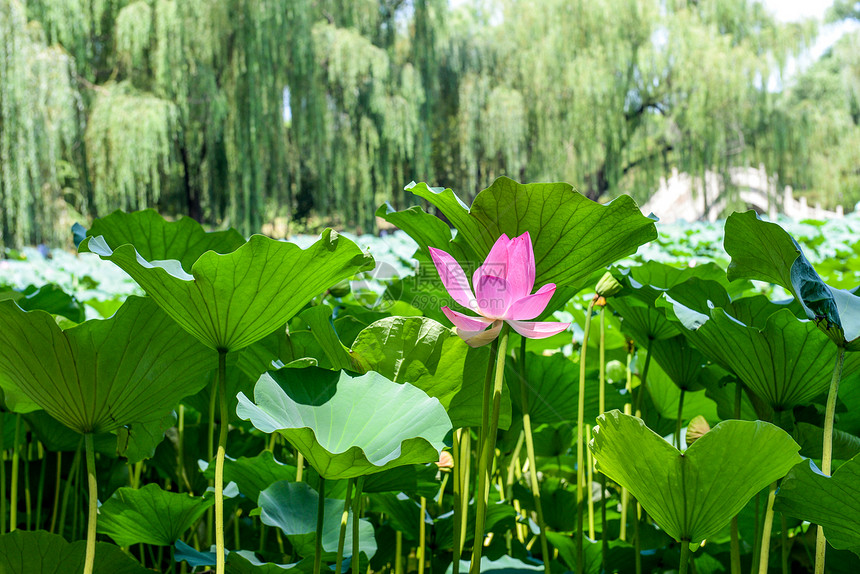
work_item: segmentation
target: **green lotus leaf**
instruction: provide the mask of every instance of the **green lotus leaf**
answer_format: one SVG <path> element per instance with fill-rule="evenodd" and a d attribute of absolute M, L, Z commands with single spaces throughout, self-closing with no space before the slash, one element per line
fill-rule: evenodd
<path fill-rule="evenodd" d="M 610 308 L 621 316 L 621 330 L 641 345 L 647 346 L 649 341 L 671 338 L 679 334 L 678 329 L 670 322 L 665 317 L 652 303 L 645 302 L 635 295 L 623 295 L 610 298 L 608 304 Z"/>
<path fill-rule="evenodd" d="M 800 447 L 783 431 L 770 423 L 732 420 L 721 422 L 682 453 L 648 428 L 642 420 L 615 410 L 600 416 L 590 446 L 600 471 L 629 490 L 659 526 L 675 539 L 695 544 L 718 533 L 755 493 L 785 474 L 802 459 L 797 453 Z"/>
<path fill-rule="evenodd" d="M 421 317 L 391 317 L 377 321 L 360 332 L 352 346 L 351 354 L 363 371 L 375 371 L 397 383 L 410 383 L 436 399 L 444 406 L 454 427 L 480 426 L 483 385 L 490 353 L 486 347 L 474 348 L 468 346 L 450 329 L 432 319 Z M 502 430 L 509 428 L 511 420 L 511 405 L 509 392 L 506 386 L 503 391 L 499 425 Z"/>
<path fill-rule="evenodd" d="M 780 310 L 768 316 L 762 329 L 746 325 L 720 308 L 711 309 L 709 315 L 700 313 L 671 300 L 657 303 L 666 309 L 667 315 L 700 350 L 723 367 L 733 372 L 774 410 L 783 411 L 807 403 L 828 389 L 838 349 L 812 322 L 799 320 L 787 309 Z M 852 355 L 845 360 L 844 371 L 850 373 L 857 369 L 858 362 Z"/>
<path fill-rule="evenodd" d="M 653 219 L 644 216 L 631 198 L 624 194 L 605 206 L 591 201 L 565 183 L 544 183 L 522 184 L 501 176 L 488 188 L 479 193 L 469 209 L 448 189 L 431 188 L 422 183 L 407 188 L 414 194 L 428 201 L 444 214 L 458 232 L 452 243 L 467 253 L 475 255 L 474 264 L 483 261 L 498 237 L 504 233 L 512 237 L 529 231 L 533 243 L 536 266 L 536 284 L 581 285 L 591 273 L 635 252 L 642 245 L 658 237 Z"/>
<path fill-rule="evenodd" d="M 763 221 L 753 210 L 743 213 L 733 213 L 726 221 L 724 247 L 732 259 L 728 272 L 728 279 L 754 279 L 771 282 L 787 289 L 802 306 L 807 316 L 839 346 L 845 346 L 847 350 L 860 350 L 860 297 L 846 290 L 831 287 L 824 282 L 804 255 L 798 243 L 777 224 Z"/>
<path fill-rule="evenodd" d="M 307 483 L 299 483 L 283 481 L 275 483 L 259 494 L 260 519 L 264 524 L 280 528 L 300 555 L 314 557 L 319 496 Z M 344 503 L 343 499 L 326 499 L 323 526 L 322 547 L 324 560 L 333 560 L 337 552 L 339 535 Z M 377 548 L 373 525 L 366 519 L 359 519 L 359 548 L 369 559 L 375 555 Z M 352 555 L 353 514 L 350 509 L 346 530 L 344 549 L 345 555 Z"/>
<path fill-rule="evenodd" d="M 290 564 L 265 563 L 256 558 L 254 552 L 245 550 L 233 551 L 225 548 L 226 560 L 226 574 L 282 574 L 286 570 L 290 570 L 291 574 L 296 573 L 314 573 L 313 559 L 306 559 Z M 193 568 L 208 566 L 216 566 L 215 546 L 213 545 L 209 551 L 199 551 L 178 539 L 175 544 L 175 562 L 185 561 Z"/>
<path fill-rule="evenodd" d="M 284 368 L 264 374 L 256 384 L 253 402 L 242 393 L 239 397 L 238 415 L 265 433 L 279 432 L 293 444 L 324 478 L 333 479 L 356 477 L 403 465 L 437 461 L 446 434 L 452 429 L 450 419 L 439 401 L 408 383 L 396 383 L 375 372 L 354 376 L 344 371 L 336 372 L 311 367 L 304 369 Z"/>
<path fill-rule="evenodd" d="M 43 531 L 17 531 L 0 536 L 0 574 L 67 574 L 71 572 L 83 572 L 87 542 L 82 540 L 70 543 L 61 536 Z M 94 574 L 151 574 L 152 570 L 147 570 L 121 550 L 118 546 L 103 542 L 97 542 L 95 548 Z"/>
<path fill-rule="evenodd" d="M 649 348 L 654 360 L 658 363 L 666 375 L 681 389 L 687 391 L 696 391 L 704 388 L 700 380 L 704 375 L 703 367 L 707 362 L 705 356 L 697 349 L 691 346 L 688 339 L 681 335 L 667 339 L 659 339 L 651 342 Z"/>
<path fill-rule="evenodd" d="M 463 249 L 460 245 L 451 245 L 452 233 L 451 228 L 439 218 L 426 212 L 421 206 L 413 206 L 401 211 L 397 211 L 387 202 L 377 209 L 376 215 L 406 232 L 418 245 L 417 253 L 426 252 L 428 246 L 448 251 L 459 261 L 477 261 L 477 255 L 469 249 Z"/>
<path fill-rule="evenodd" d="M 297 467 L 278 462 L 270 451 L 266 450 L 254 457 L 240 457 L 236 459 L 226 458 L 224 468 L 224 480 L 225 484 L 232 482 L 236 483 L 240 493 L 252 500 L 257 500 L 261 491 L 275 482 L 285 480 L 296 480 Z M 204 472 L 204 476 L 209 479 L 214 479 L 214 465 L 210 464 Z"/>
<path fill-rule="evenodd" d="M 774 509 L 791 516 L 817 524 L 823 527 L 826 539 L 834 548 L 848 550 L 860 556 L 860 487 L 860 456 L 856 456 L 837 468 L 830 477 L 820 472 L 811 461 L 797 465 L 788 474 L 782 482 L 774 504 Z"/>
<path fill-rule="evenodd" d="M 85 231 L 84 241 L 89 237 L 105 236 L 112 245 L 132 244 L 144 260 L 151 261 L 178 260 L 185 271 L 190 272 L 193 265 L 202 254 L 208 251 L 224 254 L 234 251 L 245 243 L 245 238 L 233 228 L 222 231 L 206 232 L 198 222 L 189 217 L 182 217 L 172 222 L 166 220 L 153 209 L 148 209 L 129 213 L 118 210 L 107 216 L 94 220 L 91 228 Z"/>
<path fill-rule="evenodd" d="M 162 546 L 171 546 L 215 503 L 213 498 L 202 498 L 163 490 L 156 484 L 148 484 L 139 489 L 125 487 L 117 489 L 112 496 L 100 506 L 97 528 L 98 533 L 109 535 L 120 547 L 140 543 Z"/>
<path fill-rule="evenodd" d="M 482 556 L 479 571 L 484 573 L 509 574 L 515 574 L 531 572 L 544 572 L 544 566 L 537 564 L 528 564 L 510 556 L 504 555 L 495 560 L 491 560 L 488 556 Z M 468 560 L 460 560 L 459 568 L 461 572 L 469 572 L 471 562 Z M 446 571 L 446 574 L 452 574 L 454 565 L 450 565 Z"/>
<path fill-rule="evenodd" d="M 821 460 L 823 454 L 823 443 L 824 429 L 820 427 L 804 422 L 798 422 L 792 431 L 792 437 L 801 447 L 801 455 L 808 458 Z M 832 432 L 831 444 L 833 460 L 848 460 L 860 454 L 860 437 L 841 430 L 834 428 Z"/>
<path fill-rule="evenodd" d="M 80 244 L 79 250 L 92 252 L 122 268 L 181 325 L 206 345 L 216 350 L 235 351 L 259 340 L 283 325 L 312 299 L 340 281 L 373 266 L 373 257 L 364 253 L 353 243 L 330 229 L 323 232 L 321 239 L 306 249 L 259 235 L 252 236 L 248 242 L 223 255 L 211 249 L 200 253 L 189 267 L 190 255 L 178 260 L 176 245 L 191 244 L 196 254 L 206 247 L 202 230 L 187 224 L 185 219 L 172 223 L 155 224 L 151 212 L 140 212 L 135 214 L 109 216 L 88 232 L 90 236 Z M 168 234 L 170 241 L 157 241 L 149 232 Z"/>
<path fill-rule="evenodd" d="M 27 311 L 39 309 L 53 314 L 62 316 L 75 323 L 82 323 L 85 319 L 85 312 L 83 304 L 75 297 L 66 293 L 57 284 L 48 284 L 38 287 L 30 285 L 21 291 L 0 292 L 0 300 L 12 299 L 22 308 Z"/>
<path fill-rule="evenodd" d="M 560 353 L 546 356 L 528 352 L 525 358 L 525 380 L 528 391 L 529 413 L 533 425 L 577 421 L 577 412 L 579 385 L 579 366 Z M 523 381 L 520 372 L 520 361 L 510 361 L 506 362 L 506 379 L 511 387 L 512 397 L 515 405 L 522 411 L 520 387 Z M 585 423 L 593 422 L 599 413 L 599 386 L 595 384 L 586 384 L 585 395 Z M 607 409 L 622 408 L 625 402 L 624 397 L 617 392 L 614 387 L 608 386 L 605 395 Z M 595 381 L 599 378 L 596 369 L 589 369 L 586 374 L 586 381 Z"/>
<path fill-rule="evenodd" d="M 675 421 L 678 416 L 678 408 L 680 400 L 681 389 L 668 374 L 664 371 L 659 363 L 653 361 L 650 366 L 648 377 L 647 395 L 660 417 L 666 421 Z M 685 393 L 682 416 L 683 420 L 689 420 L 698 415 L 702 415 L 710 422 L 715 423 L 719 421 L 716 403 L 703 392 L 699 391 L 690 392 L 688 389 Z M 712 367 L 703 369 L 698 381 L 704 384 L 710 377 Z M 674 422 L 672 426 L 670 432 L 674 432 Z"/>
<path fill-rule="evenodd" d="M 136 422 L 144 422 L 161 416 L 186 396 L 196 392 L 208 382 L 202 377 L 211 363 L 212 353 L 188 335 L 150 298 L 130 297 L 111 319 L 92 320 L 65 330 L 61 329 L 50 314 L 40 311 L 25 312 L 12 302 L 0 302 L 0 386 L 21 395 L 70 428 L 82 433 L 106 432 Z M 29 406 L 18 404 L 21 410 Z"/>

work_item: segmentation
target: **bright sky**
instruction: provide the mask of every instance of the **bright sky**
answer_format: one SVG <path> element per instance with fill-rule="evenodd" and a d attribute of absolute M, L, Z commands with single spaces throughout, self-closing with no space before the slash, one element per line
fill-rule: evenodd
<path fill-rule="evenodd" d="M 782 21 L 795 21 L 810 17 L 815 18 L 823 22 L 827 9 L 832 5 L 833 0 L 763 0 L 763 4 Z M 839 23 L 822 26 L 819 32 L 818 40 L 811 50 L 812 59 L 816 59 L 828 48 L 846 32 L 860 28 L 860 23 L 853 21 L 844 21 Z"/>

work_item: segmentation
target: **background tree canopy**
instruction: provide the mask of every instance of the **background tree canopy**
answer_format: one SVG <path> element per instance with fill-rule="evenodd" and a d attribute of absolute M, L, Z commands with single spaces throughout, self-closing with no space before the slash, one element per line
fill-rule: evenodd
<path fill-rule="evenodd" d="M 270 220 L 324 222 L 372 232 L 376 207 L 385 200 L 399 207 L 408 202 L 402 187 L 412 179 L 449 187 L 468 197 L 503 174 L 525 181 L 568 181 L 593 198 L 629 193 L 642 202 L 671 167 L 694 173 L 762 163 L 781 180 L 825 203 L 853 205 L 860 197 L 860 36 L 846 36 L 820 60 L 775 90 L 787 62 L 815 39 L 815 23 L 779 23 L 757 2 L 745 0 L 505 0 L 500 2 L 421 0 L 0 0 L 0 159 L 1 245 L 65 242 L 72 219 L 155 205 L 164 213 L 187 214 L 212 225 L 232 224 L 248 234 Z M 858 17 L 856 2 L 836 2 L 833 19 Z"/>

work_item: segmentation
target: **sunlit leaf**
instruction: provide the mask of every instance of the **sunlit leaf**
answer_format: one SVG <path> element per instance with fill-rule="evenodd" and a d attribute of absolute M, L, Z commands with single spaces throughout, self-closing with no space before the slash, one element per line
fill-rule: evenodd
<path fill-rule="evenodd" d="M 374 372 L 358 376 L 311 367 L 306 369 L 283 369 L 269 372 L 262 376 L 254 389 L 254 403 L 243 394 L 239 395 L 238 415 L 266 433 L 279 432 L 293 444 L 322 476 L 331 479 L 355 477 L 402 465 L 437 461 L 445 436 L 452 429 L 450 420 L 440 402 L 408 383 L 397 384 Z"/>
<path fill-rule="evenodd" d="M 200 376 L 211 362 L 212 353 L 188 335 L 149 298 L 130 297 L 119 311 L 110 319 L 89 321 L 63 331 L 49 314 L 41 311 L 25 312 L 12 302 L 0 302 L 0 383 L 7 392 L 16 391 L 70 428 L 82 433 L 109 431 L 134 422 L 142 422 L 162 416 L 184 397 L 199 390 L 207 381 Z"/>
<path fill-rule="evenodd" d="M 590 447 L 601 471 L 629 490 L 658 525 L 676 540 L 697 543 L 718 533 L 756 492 L 782 476 L 801 459 L 797 453 L 799 446 L 781 429 L 766 422 L 725 421 L 717 425 L 682 453 L 648 428 L 641 419 L 623 414 L 616 410 L 600 416 Z"/>
<path fill-rule="evenodd" d="M 799 464 L 793 468 L 782 482 L 775 501 L 774 508 L 788 515 L 823 526 L 827 541 L 835 548 L 849 550 L 860 556 L 860 511 L 860 456 L 856 456 L 837 468 L 830 477 L 820 472 L 811 461 Z"/>
<path fill-rule="evenodd" d="M 186 532 L 214 503 L 214 498 L 203 498 L 166 491 L 156 484 L 148 484 L 139 489 L 120 488 L 106 501 L 101 504 L 97 526 L 97 532 L 110 536 L 119 546 L 129 546 L 133 544 L 142 543 L 163 546 L 170 546 Z"/>

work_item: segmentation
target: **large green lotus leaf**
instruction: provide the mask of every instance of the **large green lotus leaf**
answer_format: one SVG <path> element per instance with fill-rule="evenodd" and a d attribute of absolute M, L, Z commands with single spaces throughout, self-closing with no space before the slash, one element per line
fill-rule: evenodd
<path fill-rule="evenodd" d="M 272 368 L 275 361 L 288 357 L 288 342 L 285 330 L 279 329 L 265 337 L 238 351 L 228 353 L 226 357 L 226 379 L 225 383 L 228 406 L 228 416 L 231 422 L 239 420 L 236 417 L 237 396 L 240 392 L 251 393 L 257 380 L 263 373 Z M 202 413 L 208 413 L 213 385 L 207 384 L 196 394 L 185 399 L 183 403 Z M 217 361 L 214 361 L 209 372 L 205 377 L 210 384 L 217 376 Z M 220 411 L 215 409 L 216 420 L 220 420 Z"/>
<path fill-rule="evenodd" d="M 829 477 L 820 472 L 811 461 L 797 465 L 788 474 L 782 482 L 775 501 L 774 509 L 791 516 L 823 526 L 827 541 L 835 548 L 849 550 L 860 556 L 860 470 L 860 456 L 856 456 L 843 464 Z"/>
<path fill-rule="evenodd" d="M 355 371 L 361 371 L 360 367 L 350 354 L 348 349 L 341 341 L 332 320 L 333 309 L 327 305 L 316 305 L 308 308 L 297 315 L 299 322 L 307 326 L 305 330 L 294 329 L 291 323 L 286 345 L 288 355 L 291 360 L 308 357 L 316 358 L 319 366 L 337 370 L 344 369 Z"/>
<path fill-rule="evenodd" d="M 789 310 L 783 309 L 770 315 L 762 329 L 746 325 L 719 308 L 712 309 L 709 317 L 671 300 L 657 302 L 667 311 L 667 317 L 681 327 L 684 334 L 702 351 L 719 364 L 733 372 L 774 410 L 789 410 L 795 406 L 805 404 L 828 389 L 837 353 L 837 347 L 809 321 L 798 320 Z M 850 355 L 845 365 L 846 374 L 857 369 L 857 361 Z"/>
<path fill-rule="evenodd" d="M 185 494 L 166 491 L 156 484 L 148 484 L 139 489 L 125 487 L 117 489 L 112 496 L 100 506 L 97 527 L 99 533 L 108 535 L 120 546 L 128 546 L 139 543 L 166 546 L 172 545 L 215 503 L 213 498 L 206 499 Z"/>
<path fill-rule="evenodd" d="M 658 363 L 666 375 L 681 389 L 687 391 L 696 391 L 704 388 L 700 380 L 704 375 L 703 368 L 707 361 L 704 355 L 697 349 L 691 346 L 687 338 L 681 335 L 667 339 L 661 339 L 652 341 L 649 348 L 654 360 Z"/>
<path fill-rule="evenodd" d="M 833 288 L 825 284 L 803 253 L 798 243 L 777 224 L 763 221 L 753 210 L 743 213 L 734 213 L 726 220 L 724 248 L 732 258 L 728 271 L 728 279 L 756 279 L 780 285 L 789 291 L 802 306 L 808 318 L 812 320 L 838 345 L 844 345 L 849 350 L 860 350 L 860 298 L 847 290 Z"/>
<path fill-rule="evenodd" d="M 671 377 L 664 372 L 659 363 L 653 361 L 650 366 L 647 384 L 647 394 L 656 410 L 663 419 L 675 421 L 677 419 L 681 390 Z M 699 391 L 692 392 L 686 391 L 685 395 L 682 416 L 683 420 L 690 420 L 698 415 L 702 415 L 711 423 L 716 424 L 720 419 L 717 413 L 717 404 L 703 392 Z M 713 367 L 704 369 L 699 381 L 705 383 L 710 377 L 710 372 Z M 674 426 L 670 432 L 674 432 Z"/>
<path fill-rule="evenodd" d="M 546 356 L 528 352 L 525 358 L 525 380 L 528 391 L 529 411 L 532 424 L 553 424 L 577 420 L 579 384 L 579 366 L 560 353 Z M 585 403 L 585 423 L 592 423 L 599 413 L 599 386 L 595 382 L 599 379 L 597 369 L 589 369 L 586 374 Z M 522 412 L 520 362 L 509 360 L 506 364 L 506 378 L 511 387 L 512 397 L 515 405 Z M 607 385 L 605 397 L 607 409 L 623 408 L 625 401 L 613 386 Z"/>
<path fill-rule="evenodd" d="M 285 480 L 296 480 L 297 467 L 278 462 L 270 451 L 264 451 L 255 457 L 241 457 L 237 459 L 226 458 L 224 466 L 224 483 L 235 482 L 241 494 L 252 500 L 257 500 L 261 491 L 275 482 Z M 204 476 L 209 479 L 214 479 L 214 465 L 210 464 L 204 472 Z"/>
<path fill-rule="evenodd" d="M 157 418 L 175 406 L 183 397 L 198 391 L 207 382 L 201 376 L 212 363 L 212 352 L 184 332 L 151 298 L 130 297 L 111 319 L 89 321 L 63 331 L 49 314 L 41 311 L 25 312 L 12 302 L 0 302 L 0 385 L 7 391 L 17 391 L 67 426 L 81 433 L 106 432 L 134 422 L 142 422 Z"/>
<path fill-rule="evenodd" d="M 647 346 L 648 341 L 670 338 L 679 335 L 679 330 L 665 318 L 664 314 L 654 307 L 653 303 L 647 303 L 634 295 L 612 297 L 608 299 L 608 304 L 612 310 L 619 314 L 621 318 L 620 322 L 622 331 L 631 337 L 641 345 Z"/>
<path fill-rule="evenodd" d="M 792 437 L 801 447 L 801 455 L 807 458 L 816 459 L 821 459 L 823 455 L 823 443 L 824 429 L 809 423 L 798 422 L 792 431 Z M 860 454 L 860 437 L 838 429 L 834 428 L 831 440 L 832 460 L 848 460 Z"/>
<path fill-rule="evenodd" d="M 290 570 L 290 574 L 306 573 L 310 574 L 315 572 L 312 558 L 304 559 L 292 564 L 265 563 L 256 558 L 254 552 L 245 550 L 233 551 L 225 548 L 227 574 L 282 574 L 286 570 Z M 208 566 L 216 567 L 216 554 L 214 545 L 207 551 L 199 551 L 178 539 L 175 543 L 174 558 L 176 562 L 186 561 L 192 568 Z"/>
<path fill-rule="evenodd" d="M 315 542 L 319 496 L 308 484 L 283 481 L 275 483 L 259 494 L 260 519 L 264 524 L 280 528 L 300 555 L 305 556 L 313 556 L 315 551 Z M 323 559 L 334 559 L 337 549 L 344 502 L 340 499 L 325 499 L 322 541 Z M 372 558 L 376 552 L 377 548 L 373 526 L 367 519 L 359 519 L 359 539 L 361 552 Z M 350 509 L 347 523 L 344 550 L 346 555 L 352 555 L 353 514 Z"/>
<path fill-rule="evenodd" d="M 304 369 L 282 369 L 264 374 L 256 384 L 253 402 L 241 393 L 237 413 L 240 418 L 251 421 L 256 428 L 267 433 L 278 431 L 294 445 L 320 474 L 328 479 L 357 477 L 397 466 L 437 461 L 446 435 L 452 428 L 450 420 L 441 403 L 409 383 L 398 384 L 375 372 L 354 376 L 344 371 L 336 372 L 311 367 Z"/>
<path fill-rule="evenodd" d="M 143 259 L 150 262 L 172 260 L 179 261 L 183 270 L 190 272 L 195 261 L 204 253 L 208 251 L 224 254 L 234 251 L 245 243 L 245 239 L 233 228 L 224 231 L 206 232 L 198 222 L 189 217 L 180 217 L 177 221 L 169 222 L 152 209 L 147 209 L 129 213 L 117 210 L 106 217 L 96 219 L 90 229 L 86 231 L 86 236 L 94 237 L 103 236 L 114 246 L 132 244 Z"/>
<path fill-rule="evenodd" d="M 412 193 L 427 200 L 443 213 L 458 231 L 453 243 L 475 252 L 478 262 L 484 259 L 499 236 L 504 233 L 512 237 L 529 231 L 533 243 L 536 266 L 536 284 L 580 285 L 592 272 L 635 252 L 639 246 L 657 238 L 654 220 L 644 216 L 631 198 L 624 194 L 605 206 L 591 201 L 565 183 L 522 184 L 501 176 L 489 187 L 477 195 L 469 209 L 449 189 L 439 190 L 422 183 L 409 187 Z"/>
<path fill-rule="evenodd" d="M 86 541 L 82 540 L 70 543 L 61 536 L 43 531 L 17 531 L 0 536 L 0 574 L 65 574 L 83 571 L 86 551 Z M 126 554 L 117 546 L 103 542 L 96 542 L 94 574 L 151 574 L 152 570 L 147 570 Z"/>
<path fill-rule="evenodd" d="M 544 572 L 544 566 L 537 564 L 528 564 L 510 556 L 504 555 L 495 560 L 491 560 L 488 556 L 482 556 L 480 564 L 479 572 L 499 574 L 517 574 L 531 572 Z M 460 572 L 468 572 L 470 569 L 471 560 L 460 560 L 459 568 Z M 451 574 L 453 571 L 453 564 L 446 569 L 446 574 Z M 591 572 L 591 570 L 586 570 L 586 572 Z"/>
<path fill-rule="evenodd" d="M 641 419 L 623 414 L 616 410 L 600 416 L 590 447 L 601 472 L 628 489 L 660 527 L 676 540 L 697 543 L 718 533 L 755 493 L 782 476 L 802 458 L 797 454 L 799 447 L 784 431 L 769 423 L 732 420 L 721 422 L 682 453 L 648 428 Z"/>
<path fill-rule="evenodd" d="M 225 255 L 209 250 L 198 256 L 188 272 L 180 260 L 167 258 L 155 249 L 151 251 L 153 260 L 149 260 L 135 248 L 139 242 L 149 245 L 153 240 L 148 237 L 134 239 L 135 233 L 127 232 L 137 214 L 130 214 L 124 218 L 96 228 L 104 234 L 89 237 L 81 243 L 79 250 L 93 252 L 113 262 L 125 271 L 181 325 L 205 344 L 214 349 L 230 351 L 238 350 L 266 336 L 282 325 L 312 299 L 336 283 L 373 266 L 372 256 L 364 253 L 352 242 L 329 229 L 323 232 L 321 239 L 306 249 L 256 234 L 246 243 Z M 190 228 L 179 230 L 169 226 L 182 223 L 164 223 L 163 229 L 171 228 L 178 242 Z M 165 255 L 175 255 L 171 249 Z"/>
<path fill-rule="evenodd" d="M 410 383 L 439 400 L 446 410 L 454 427 L 480 426 L 483 387 L 489 356 L 488 347 L 471 348 L 450 329 L 428 317 L 391 317 L 377 321 L 361 331 L 352 346 L 351 353 L 364 371 L 373 370 L 398 383 Z M 511 407 L 509 391 L 505 386 L 503 391 L 499 425 L 502 430 L 509 428 L 511 420 Z"/>
<path fill-rule="evenodd" d="M 60 315 L 78 324 L 85 320 L 85 310 L 83 304 L 75 297 L 66 293 L 57 284 L 47 284 L 39 287 L 30 285 L 21 291 L 0 292 L 0 300 L 12 299 L 23 309 L 28 311 L 37 309 L 49 312 L 54 315 Z"/>
<path fill-rule="evenodd" d="M 470 248 L 463 249 L 463 246 L 452 244 L 452 229 L 438 217 L 428 213 L 420 206 L 413 206 L 401 211 L 397 211 L 387 202 L 377 209 L 376 215 L 391 223 L 407 233 L 418 245 L 417 253 L 425 253 L 428 247 L 434 247 L 450 253 L 459 261 L 474 261 L 478 258 Z"/>

